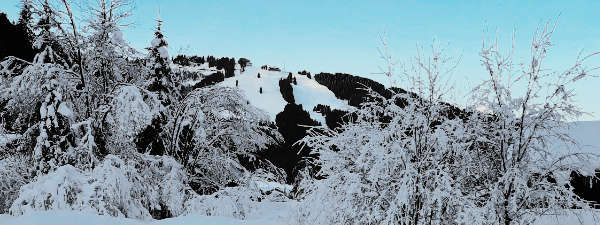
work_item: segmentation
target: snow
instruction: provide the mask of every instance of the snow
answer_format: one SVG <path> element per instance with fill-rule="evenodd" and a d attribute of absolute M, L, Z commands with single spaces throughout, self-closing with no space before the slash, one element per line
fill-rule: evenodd
<path fill-rule="evenodd" d="M 126 137 L 132 137 L 144 128 L 151 123 L 152 118 L 158 113 L 160 106 L 157 97 L 148 92 L 141 92 L 144 91 L 135 86 L 124 86 L 117 90 L 116 98 L 114 98 L 112 103 L 113 105 L 112 112 L 108 116 L 108 120 L 114 123 L 114 128 L 117 132 L 118 135 Z M 144 94 L 150 97 L 145 99 Z"/>
<path fill-rule="evenodd" d="M 0 133 L 0 152 L 4 151 L 1 149 L 7 144 L 21 137 L 21 135 L 17 134 L 8 134 Z"/>
<path fill-rule="evenodd" d="M 600 211 L 597 210 L 591 213 L 585 213 L 582 215 L 571 214 L 565 215 L 558 215 L 554 216 L 550 215 L 539 218 L 532 224 L 535 225 L 591 225 L 600 224 Z"/>
<path fill-rule="evenodd" d="M 124 218 L 119 218 L 93 214 L 77 211 L 45 211 L 35 212 L 22 216 L 12 216 L 4 214 L 0 214 L 0 224 L 5 225 L 40 225 L 44 224 L 51 225 L 57 224 L 66 225 L 80 225 L 84 220 L 86 225 L 165 225 L 188 224 L 217 225 L 273 225 L 298 224 L 293 220 L 295 215 L 289 213 L 294 211 L 295 205 L 289 204 L 274 203 L 264 204 L 263 210 L 255 213 L 250 219 L 245 220 L 241 220 L 220 216 L 189 215 L 161 220 L 154 220 L 146 221 Z M 600 223 L 600 214 L 596 213 L 591 215 L 591 213 L 578 216 L 574 215 L 545 216 L 538 219 L 532 224 L 537 225 L 592 225 Z"/>
<path fill-rule="evenodd" d="M 566 133 L 577 142 L 580 146 L 573 146 L 569 143 L 561 143 L 559 142 L 550 144 L 551 148 L 551 152 L 555 153 L 555 157 L 559 157 L 567 154 L 578 153 L 583 153 L 600 154 L 600 121 L 581 121 L 570 123 L 568 129 Z M 586 165 L 591 169 L 600 168 L 600 162 L 596 160 L 584 160 L 590 165 Z"/>
<path fill-rule="evenodd" d="M 152 47 L 156 48 L 157 47 L 160 45 L 161 39 L 157 38 L 156 38 L 152 40 L 151 43 Z"/>
<path fill-rule="evenodd" d="M 23 216 L 15 217 L 7 215 L 0 215 L 0 224 L 5 225 L 38 225 L 45 224 L 52 225 L 56 224 L 67 225 L 80 225 L 84 220 L 86 225 L 165 225 L 188 224 L 217 225 L 277 225 L 282 223 L 268 219 L 246 220 L 239 220 L 225 217 L 211 216 L 191 215 L 161 220 L 147 221 L 143 221 L 132 219 L 111 217 L 91 214 L 87 214 L 82 212 L 70 211 L 48 211 L 44 212 L 37 212 Z"/>
<path fill-rule="evenodd" d="M 289 72 L 283 72 L 263 70 L 259 68 L 248 66 L 246 71 L 233 77 L 227 78 L 218 85 L 234 87 L 238 79 L 238 87 L 244 93 L 251 104 L 258 108 L 267 112 L 271 120 L 274 121 L 278 113 L 282 111 L 287 103 L 282 97 L 279 86 L 279 80 L 287 78 Z M 345 100 L 337 99 L 333 93 L 329 89 L 313 80 L 302 75 L 294 74 L 297 80 L 297 85 L 292 84 L 293 91 L 296 104 L 302 104 L 304 110 L 310 112 L 311 118 L 325 124 L 324 117 L 318 113 L 314 112 L 313 109 L 317 104 L 325 104 L 337 109 L 347 109 L 351 108 Z M 262 86 L 263 94 L 258 92 Z M 256 77 L 259 72 L 261 77 Z"/>
<path fill-rule="evenodd" d="M 125 44 L 125 40 L 124 40 L 122 31 L 118 29 L 114 30 L 116 31 L 113 31 L 112 35 L 113 39 L 116 43 L 120 45 L 124 45 Z"/>
<path fill-rule="evenodd" d="M 57 110 L 58 110 L 57 112 L 63 116 L 67 117 L 69 118 L 73 116 L 73 112 L 72 111 L 69 107 L 65 102 L 61 102 Z"/>
<path fill-rule="evenodd" d="M 354 107 L 348 105 L 348 102 L 345 100 L 341 100 L 335 97 L 334 93 L 324 86 L 320 84 L 313 79 L 309 79 L 308 77 L 301 75 L 296 74 L 297 85 L 292 84 L 293 91 L 296 103 L 297 104 L 302 104 L 304 110 L 308 111 L 312 119 L 314 119 L 324 125 L 325 123 L 325 118 L 319 113 L 313 111 L 314 107 L 319 104 L 328 105 L 333 109 L 349 110 Z"/>
<path fill-rule="evenodd" d="M 268 71 L 257 69 L 259 68 L 248 67 L 245 72 L 224 80 L 219 85 L 231 87 L 235 87 L 236 80 L 239 80 L 238 87 L 243 92 L 250 103 L 256 107 L 265 111 L 266 111 L 269 116 L 270 120 L 274 121 L 277 114 L 282 111 L 287 103 L 281 95 L 279 88 L 279 79 L 283 77 L 281 73 L 273 71 Z M 257 78 L 257 73 L 261 73 L 261 78 Z M 263 94 L 259 93 L 261 86 L 263 90 Z"/>
<path fill-rule="evenodd" d="M 169 56 L 168 50 L 166 46 L 162 46 L 158 48 L 158 52 L 159 52 L 161 57 L 163 58 L 167 58 L 168 60 Z"/>

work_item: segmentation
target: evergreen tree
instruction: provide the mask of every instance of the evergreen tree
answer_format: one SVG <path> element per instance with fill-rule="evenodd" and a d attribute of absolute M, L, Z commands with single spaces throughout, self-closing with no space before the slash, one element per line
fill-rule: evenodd
<path fill-rule="evenodd" d="M 20 39 L 21 45 L 23 49 L 20 49 L 22 59 L 29 61 L 32 61 L 34 56 L 34 52 L 32 47 L 33 43 L 33 39 L 34 37 L 32 29 L 32 25 L 33 17 L 32 19 L 33 10 L 33 6 L 31 0 L 21 0 L 22 7 L 20 12 L 18 21 L 16 25 L 18 31 L 21 35 L 22 41 Z"/>
<path fill-rule="evenodd" d="M 238 60 L 238 64 L 240 65 L 241 72 L 244 72 L 246 67 L 250 64 L 250 60 L 249 60 L 245 58 L 241 58 Z"/>
<path fill-rule="evenodd" d="M 151 45 L 148 49 L 150 52 L 150 57 L 149 61 L 150 65 L 151 79 L 147 89 L 157 94 L 161 105 L 163 106 L 158 116 L 152 119 L 152 124 L 145 128 L 135 139 L 136 145 L 139 152 L 144 153 L 149 153 L 153 155 L 163 155 L 165 151 L 164 134 L 164 129 L 169 120 L 169 113 L 168 108 L 177 98 L 177 92 L 173 81 L 172 72 L 170 68 L 170 60 L 168 50 L 168 44 L 164 37 L 161 29 L 162 21 L 159 13 L 157 28 L 155 32 L 155 38 L 152 40 Z"/>
<path fill-rule="evenodd" d="M 46 0 L 42 3 L 40 11 L 35 12 L 40 15 L 33 30 L 35 35 L 34 44 L 34 48 L 41 53 L 35 56 L 34 61 L 35 64 L 48 63 L 53 63 L 61 65 L 67 65 L 68 59 L 61 46 L 55 33 L 56 29 L 60 30 L 60 23 L 56 20 L 57 16 L 57 12 L 52 8 L 48 0 Z"/>
<path fill-rule="evenodd" d="M 150 67 L 152 75 L 150 85 L 148 86 L 148 90 L 158 93 L 161 103 L 166 106 L 170 105 L 173 100 L 171 96 L 174 87 L 171 74 L 169 53 L 168 52 L 168 42 L 166 41 L 161 29 L 162 21 L 159 14 L 157 29 L 154 34 L 155 38 L 152 40 L 151 45 L 148 49 L 150 52 Z"/>
<path fill-rule="evenodd" d="M 46 96 L 40 108 L 40 119 L 39 130 L 40 134 L 37 138 L 34 150 L 34 160 L 38 174 L 45 174 L 57 168 L 58 166 L 66 164 L 65 154 L 69 149 L 73 147 L 73 138 L 69 135 L 70 127 L 68 117 L 72 113 L 70 108 L 64 103 L 61 91 L 58 87 L 58 82 L 54 75 L 43 87 Z"/>

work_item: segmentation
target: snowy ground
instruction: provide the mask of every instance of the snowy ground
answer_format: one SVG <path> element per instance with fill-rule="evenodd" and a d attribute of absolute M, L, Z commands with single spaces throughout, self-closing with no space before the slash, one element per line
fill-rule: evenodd
<path fill-rule="evenodd" d="M 187 224 L 218 225 L 272 225 L 279 224 L 275 221 L 266 219 L 258 220 L 238 220 L 230 218 L 213 216 L 186 216 L 156 221 L 143 221 L 131 219 L 111 217 L 72 211 L 49 211 L 45 212 L 38 212 L 25 216 L 15 217 L 4 215 L 0 215 L 0 224 L 5 225 L 77 225 L 85 223 L 87 225 L 164 225 Z"/>
<path fill-rule="evenodd" d="M 282 111 L 287 103 L 282 97 L 279 86 L 279 80 L 288 76 L 288 72 L 282 72 L 263 70 L 256 67 L 247 67 L 246 71 L 233 77 L 226 79 L 218 85 L 234 87 L 237 79 L 238 85 L 252 105 L 267 112 L 273 122 L 277 114 Z M 313 108 L 318 104 L 324 104 L 336 109 L 348 109 L 352 106 L 348 105 L 347 101 L 336 98 L 333 92 L 318 83 L 313 79 L 309 79 L 305 76 L 294 73 L 293 74 L 297 81 L 297 85 L 292 85 L 295 100 L 296 104 L 302 104 L 304 110 L 310 113 L 311 118 L 325 124 L 324 117 L 320 114 L 313 111 Z M 263 91 L 262 95 L 258 90 L 262 87 Z M 260 72 L 261 78 L 257 77 Z"/>
<path fill-rule="evenodd" d="M 191 215 L 161 220 L 144 221 L 131 219 L 111 217 L 72 211 L 56 211 L 38 212 L 23 216 L 15 217 L 7 215 L 0 215 L 0 225 L 78 225 L 84 223 L 87 225 L 164 225 L 187 224 L 218 225 L 279 225 L 296 224 L 293 218 L 296 215 L 287 214 L 286 210 L 291 209 L 283 209 L 277 206 L 271 207 L 267 207 L 262 214 L 258 214 L 247 220 L 239 220 L 225 217 L 213 216 L 205 216 Z M 600 212 L 593 214 L 586 214 L 582 216 L 548 216 L 540 218 L 533 225 L 589 225 L 600 224 Z"/>
<path fill-rule="evenodd" d="M 54 211 L 36 212 L 21 216 L 13 216 L 0 214 L 0 225 L 77 225 L 82 224 L 84 220 L 86 225 L 164 225 L 187 224 L 218 225 L 273 225 L 296 224 L 295 220 L 297 216 L 298 203 L 293 200 L 288 202 L 256 202 L 255 209 L 249 214 L 247 220 L 242 220 L 220 216 L 214 216 L 192 215 L 183 216 L 161 220 L 153 220 L 145 221 L 133 219 L 104 216 L 77 211 Z"/>

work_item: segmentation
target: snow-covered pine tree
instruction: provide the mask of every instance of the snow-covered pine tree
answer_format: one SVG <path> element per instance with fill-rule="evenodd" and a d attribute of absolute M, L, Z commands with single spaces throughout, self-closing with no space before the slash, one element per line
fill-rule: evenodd
<path fill-rule="evenodd" d="M 149 58 L 151 76 L 151 80 L 148 86 L 148 90 L 155 92 L 159 95 L 159 98 L 163 105 L 168 106 L 176 99 L 176 94 L 175 87 L 170 66 L 170 58 L 168 50 L 168 43 L 165 38 L 161 29 L 163 21 L 160 17 L 160 11 L 157 20 L 157 27 L 154 34 L 155 38 L 151 41 L 151 45 L 148 49 L 150 53 Z"/>
<path fill-rule="evenodd" d="M 90 99 L 94 105 L 92 108 L 96 108 L 100 105 L 106 104 L 111 100 L 110 97 L 117 83 L 125 82 L 122 75 L 127 70 L 128 64 L 127 60 L 130 59 L 135 52 L 123 39 L 123 34 L 120 29 L 124 20 L 130 15 L 131 7 L 131 3 L 127 0 L 117 0 L 113 1 L 97 0 L 93 6 L 93 10 L 90 10 L 92 19 L 88 22 L 87 27 L 91 34 L 87 39 L 86 43 L 85 62 L 86 71 L 89 75 L 88 82 L 91 94 L 96 96 Z"/>
<path fill-rule="evenodd" d="M 80 126 L 72 126 L 75 116 L 71 99 L 75 85 L 69 78 L 73 78 L 73 72 L 65 68 L 70 60 L 65 60 L 66 54 L 62 50 L 61 42 L 54 32 L 61 29 L 57 19 L 58 15 L 55 9 L 50 5 L 49 1 L 45 0 L 40 6 L 41 10 L 35 12 L 40 16 L 34 30 L 37 36 L 35 42 L 39 52 L 34 58 L 33 64 L 27 67 L 21 75 L 12 80 L 13 89 L 9 90 L 12 98 L 9 103 L 16 108 L 26 108 L 36 107 L 33 115 L 38 116 L 37 123 L 25 133 L 32 134 L 31 129 L 37 126 L 37 135 L 33 149 L 33 162 L 37 170 L 37 174 L 44 174 L 55 169 L 60 166 L 68 164 L 82 168 L 89 168 L 95 164 L 96 160 L 93 151 L 93 137 L 89 135 L 90 127 L 80 136 L 72 131 L 72 127 L 81 128 Z M 30 104 L 31 100 L 39 104 Z"/>
<path fill-rule="evenodd" d="M 17 27 L 19 30 L 25 37 L 24 42 L 30 47 L 20 50 L 25 52 L 21 55 L 23 55 L 23 59 L 27 61 L 33 61 L 34 52 L 32 47 L 34 38 L 32 29 L 33 25 L 33 2 L 30 0 L 21 0 L 21 10 L 19 14 L 19 18 L 17 23 Z"/>
<path fill-rule="evenodd" d="M 52 76 L 42 88 L 46 96 L 40 107 L 40 116 L 39 133 L 34 150 L 34 160 L 38 173 L 44 174 L 55 169 L 59 166 L 67 163 L 67 159 L 63 155 L 68 151 L 72 151 L 74 143 L 73 136 L 69 134 L 70 130 L 70 124 L 69 117 L 72 116 L 72 110 L 63 100 L 62 94 L 55 76 Z"/>
<path fill-rule="evenodd" d="M 35 56 L 34 61 L 35 64 L 52 63 L 63 66 L 67 66 L 68 58 L 59 42 L 59 38 L 55 34 L 60 28 L 60 24 L 58 20 L 59 15 L 56 11 L 50 4 L 48 0 L 44 0 L 38 8 L 35 12 L 38 15 L 37 22 L 33 30 L 35 36 L 34 43 L 34 47 L 40 53 Z"/>
<path fill-rule="evenodd" d="M 161 109 L 159 114 L 152 119 L 152 123 L 135 138 L 136 145 L 139 152 L 148 152 L 154 155 L 163 155 L 167 146 L 165 144 L 166 135 L 164 131 L 171 115 L 169 109 L 178 100 L 178 91 L 174 83 L 170 63 L 171 63 L 168 51 L 168 44 L 162 32 L 162 21 L 160 17 L 160 10 L 157 20 L 157 28 L 154 34 L 155 38 L 151 41 L 151 47 L 147 48 L 150 52 L 148 61 L 150 72 L 150 79 L 147 85 L 147 90 L 156 93 L 157 97 L 161 104 Z"/>

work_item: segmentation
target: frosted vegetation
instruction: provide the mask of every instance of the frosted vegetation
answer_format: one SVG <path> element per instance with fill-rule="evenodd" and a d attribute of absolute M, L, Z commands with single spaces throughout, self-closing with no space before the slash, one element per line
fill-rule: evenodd
<path fill-rule="evenodd" d="M 22 21 L 31 32 L 31 42 L 38 52 L 31 63 L 11 56 L 0 63 L 0 212 L 0 221 L 16 224 L 37 218 L 83 218 L 77 212 L 107 216 L 89 216 L 92 224 L 113 223 L 113 217 L 121 217 L 123 224 L 208 222 L 234 224 L 239 220 L 261 224 L 541 224 L 575 217 L 594 222 L 593 204 L 575 193 L 570 181 L 572 174 L 593 175 L 598 167 L 597 148 L 588 146 L 583 150 L 578 148 L 578 140 L 570 136 L 569 123 L 582 115 L 574 101 L 574 84 L 595 77 L 598 68 L 586 63 L 595 53 L 574 59 L 573 66 L 561 71 L 547 71 L 544 62 L 552 46 L 553 22 L 542 26 L 533 34 L 529 58 L 524 62 L 513 61 L 515 49 L 500 49 L 494 38 L 485 38 L 480 52 L 481 62 L 490 77 L 469 93 L 470 104 L 462 108 L 450 105 L 453 87 L 448 85 L 449 75 L 458 61 L 444 53 L 435 43 L 428 47 L 418 47 L 416 56 L 399 65 L 389 52 L 385 36 L 381 40 L 381 54 L 386 68 L 383 72 L 390 80 L 389 96 L 365 86 L 369 98 L 358 107 L 352 107 L 310 76 L 245 65 L 231 77 L 224 78 L 222 70 L 203 63 L 185 66 L 172 64 L 160 17 L 146 55 L 130 47 L 123 38 L 132 3 L 126 0 L 95 0 L 76 13 L 71 1 L 23 1 Z M 292 143 L 280 123 L 273 123 L 290 104 L 302 105 L 317 126 L 303 127 L 308 133 Z M 287 170 L 269 157 L 282 146 L 311 152 Z M 325 117 L 314 110 L 320 103 L 345 112 L 343 123 L 335 128 L 326 126 Z M 222 76 L 221 83 L 195 86 L 212 75 Z M 283 97 L 282 82 L 290 82 L 292 98 Z M 182 73 L 195 73 L 195 81 L 180 77 Z"/>

